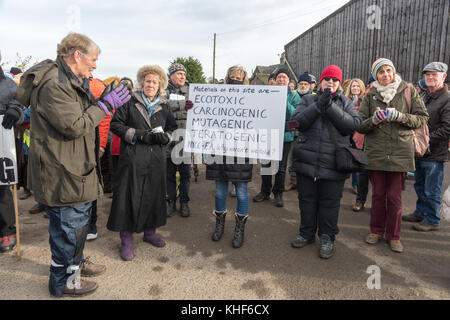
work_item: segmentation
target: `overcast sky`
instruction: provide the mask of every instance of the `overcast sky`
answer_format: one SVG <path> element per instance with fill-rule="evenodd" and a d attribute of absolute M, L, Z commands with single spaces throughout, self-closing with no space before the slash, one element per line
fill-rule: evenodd
<path fill-rule="evenodd" d="M 118 1 L 114 0 L 104 1 L 80 0 L 67 1 L 45 0 L 0 0 L 0 48 L 3 62 L 9 62 L 8 68 L 16 61 L 16 52 L 24 57 L 29 55 L 33 57 L 32 62 L 39 61 L 48 58 L 54 59 L 56 55 L 56 44 L 70 31 L 81 32 L 93 39 L 102 49 L 94 76 L 103 79 L 110 76 L 128 76 L 134 80 L 138 69 L 143 65 L 156 64 L 167 70 L 170 61 L 178 57 L 193 56 L 201 62 L 206 77 L 211 77 L 213 72 L 213 35 L 217 32 L 216 53 L 216 79 L 224 78 L 227 68 L 235 64 L 242 64 L 250 74 L 259 65 L 265 66 L 279 63 L 279 56 L 284 50 L 284 45 L 348 2 L 349 0 L 204 0 L 161 0 L 140 1 L 136 0 Z"/>

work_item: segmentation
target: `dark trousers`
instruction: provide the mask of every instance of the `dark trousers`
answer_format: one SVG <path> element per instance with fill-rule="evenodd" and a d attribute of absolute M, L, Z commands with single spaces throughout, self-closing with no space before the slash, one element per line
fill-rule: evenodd
<path fill-rule="evenodd" d="M 97 217 L 97 200 L 96 200 L 92 202 L 92 206 L 90 218 L 89 225 L 95 227 L 96 227 Z"/>
<path fill-rule="evenodd" d="M 262 179 L 261 192 L 269 196 L 272 191 L 274 195 L 277 194 L 282 194 L 285 190 L 284 188 L 288 157 L 292 142 L 284 142 L 283 147 L 283 152 L 282 159 L 279 163 L 279 167 L 277 172 L 275 175 L 275 182 L 272 188 L 272 175 L 262 175 L 261 178 Z M 271 165 L 270 163 L 266 165 L 261 165 L 264 167 L 270 167 Z"/>
<path fill-rule="evenodd" d="M 337 224 L 340 206 L 345 180 L 339 180 L 335 181 L 329 180 L 319 180 L 315 181 L 310 177 L 297 173 L 297 184 L 300 214 L 300 225 L 299 232 L 302 237 L 309 240 L 314 239 L 317 228 L 318 230 L 318 236 L 325 234 L 329 235 L 333 242 L 339 231 Z"/>
<path fill-rule="evenodd" d="M 180 175 L 180 185 L 179 183 L 180 201 L 182 203 L 186 203 L 190 200 L 189 196 L 189 192 L 191 173 L 191 164 L 182 164 L 178 165 L 174 164 L 170 158 L 167 158 L 167 190 L 168 200 L 172 201 L 176 200 L 177 195 L 176 188 L 176 172 L 179 171 Z"/>
<path fill-rule="evenodd" d="M 373 171 L 369 171 L 369 175 L 372 186 L 372 204 L 370 222 L 370 227 L 371 233 L 379 235 L 386 235 L 387 240 L 400 240 L 402 205 L 402 191 L 405 178 L 405 173 L 401 172 Z"/>
<path fill-rule="evenodd" d="M 80 272 L 80 268 L 84 259 L 83 254 L 88 228 L 92 203 L 90 202 L 84 204 L 68 207 L 50 207 L 46 206 L 46 212 L 49 217 L 49 240 L 52 256 L 50 271 L 49 290 L 52 295 L 61 296 L 66 285 L 68 278 L 75 275 Z"/>
<path fill-rule="evenodd" d="M 358 182 L 357 193 L 357 197 L 356 201 L 361 203 L 365 203 L 367 199 L 368 190 L 369 186 L 369 177 L 368 172 L 367 170 L 363 170 L 359 173 Z"/>
<path fill-rule="evenodd" d="M 5 185 L 1 185 L 0 188 L 0 237 L 2 237 L 15 234 L 16 232 L 15 224 L 14 203 L 12 193 L 9 186 Z"/>

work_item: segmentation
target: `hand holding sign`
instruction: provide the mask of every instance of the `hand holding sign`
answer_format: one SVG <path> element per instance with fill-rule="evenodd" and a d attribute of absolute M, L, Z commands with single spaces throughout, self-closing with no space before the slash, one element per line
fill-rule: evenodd
<path fill-rule="evenodd" d="M 192 101 L 190 100 L 186 100 L 185 106 L 185 110 L 188 111 L 193 108 L 194 105 Z"/>

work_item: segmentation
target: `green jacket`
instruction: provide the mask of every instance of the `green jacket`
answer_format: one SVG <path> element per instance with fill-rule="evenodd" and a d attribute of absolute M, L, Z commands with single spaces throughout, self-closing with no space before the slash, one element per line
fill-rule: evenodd
<path fill-rule="evenodd" d="M 291 119 L 291 117 L 294 112 L 299 104 L 301 99 L 297 92 L 293 91 L 292 91 L 288 94 L 287 98 L 286 111 L 286 121 L 292 120 Z M 284 142 L 290 142 L 294 141 L 294 137 L 295 133 L 294 131 L 290 132 L 285 132 L 284 135 Z"/>
<path fill-rule="evenodd" d="M 425 105 L 415 89 L 411 87 L 411 112 L 408 111 L 408 107 L 405 96 L 406 82 L 402 81 L 398 87 L 397 92 L 392 101 L 387 106 L 380 93 L 374 87 L 367 93 L 362 102 L 359 110 L 359 114 L 363 122 L 357 131 L 366 135 L 365 138 L 365 146 L 364 150 L 369 158 L 369 162 L 366 168 L 369 170 L 374 170 L 394 172 L 404 172 L 415 171 L 414 156 L 413 130 L 421 127 L 427 123 L 429 117 Z M 404 114 L 403 115 L 402 123 L 383 121 L 380 125 L 376 126 L 372 123 L 372 117 L 378 106 L 382 111 L 389 107 L 394 108 Z"/>
<path fill-rule="evenodd" d="M 50 206 L 71 206 L 96 200 L 99 192 L 98 179 L 96 171 L 97 156 L 94 150 L 95 146 L 95 129 L 105 116 L 105 112 L 96 104 L 90 106 L 88 94 L 81 86 L 81 80 L 74 75 L 62 58 L 58 57 L 56 61 L 46 60 L 28 70 L 23 76 L 15 98 L 25 105 L 30 105 L 31 128 L 31 140 L 28 167 L 28 187 L 33 190 L 37 202 Z"/>

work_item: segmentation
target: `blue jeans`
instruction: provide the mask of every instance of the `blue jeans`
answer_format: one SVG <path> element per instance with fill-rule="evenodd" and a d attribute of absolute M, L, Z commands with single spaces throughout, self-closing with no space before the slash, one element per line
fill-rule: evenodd
<path fill-rule="evenodd" d="M 352 184 L 352 188 L 357 188 L 358 186 L 359 172 L 352 172 L 351 178 Z"/>
<path fill-rule="evenodd" d="M 50 221 L 49 226 L 49 240 L 52 256 L 50 271 L 49 288 L 50 293 L 55 296 L 61 296 L 64 290 L 68 278 L 77 272 L 79 272 L 79 268 L 84 260 L 83 251 L 88 229 L 92 205 L 92 201 L 87 203 L 69 207 L 50 207 L 46 206 L 45 209 Z"/>
<path fill-rule="evenodd" d="M 415 166 L 416 166 L 414 187 L 418 198 L 417 200 L 415 213 L 413 214 L 419 217 L 423 217 L 425 222 L 428 224 L 436 226 L 440 224 L 440 217 L 439 212 L 442 194 L 442 186 L 444 174 L 444 162 L 433 162 L 416 159 Z"/>
<path fill-rule="evenodd" d="M 249 202 L 248 189 L 248 182 L 231 182 L 236 186 L 237 205 L 236 212 L 242 215 L 248 215 Z M 224 212 L 226 209 L 226 202 L 228 194 L 228 181 L 216 181 L 215 200 L 215 210 L 218 212 Z"/>

